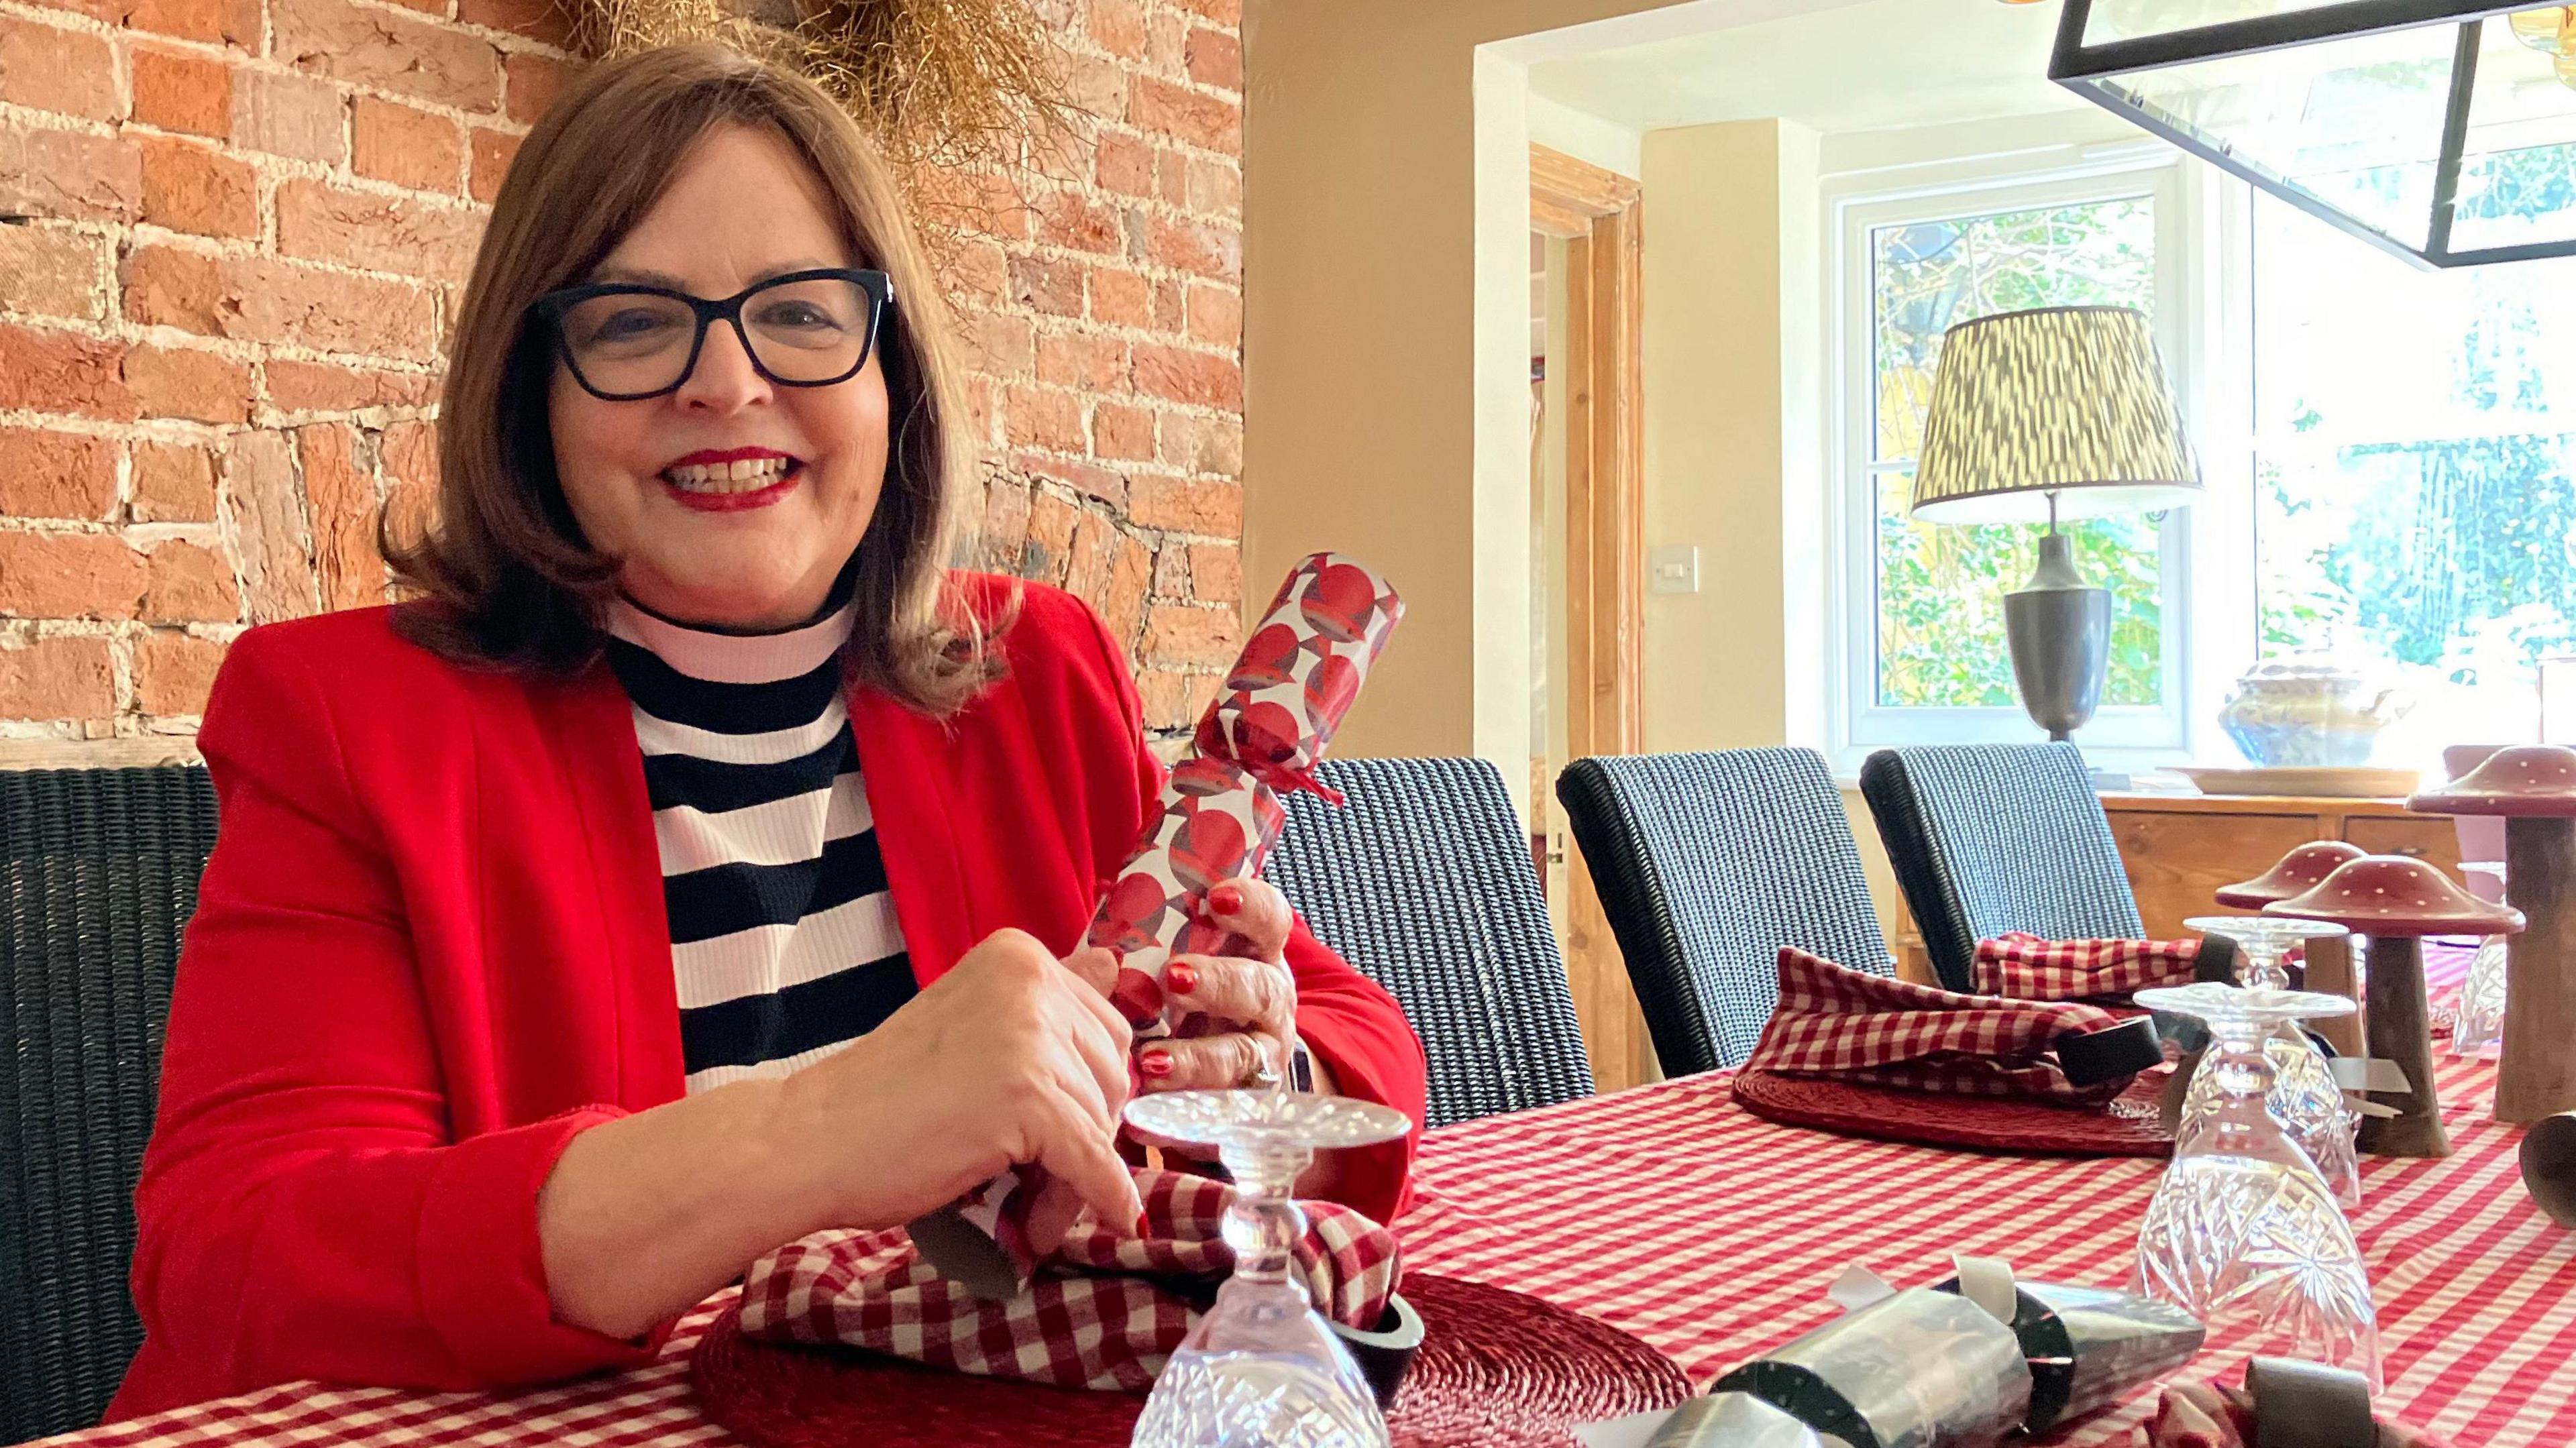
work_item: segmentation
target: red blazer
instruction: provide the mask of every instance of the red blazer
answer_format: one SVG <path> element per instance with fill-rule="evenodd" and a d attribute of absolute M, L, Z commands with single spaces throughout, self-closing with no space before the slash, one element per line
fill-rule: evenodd
<path fill-rule="evenodd" d="M 155 1134 L 142 1164 L 133 1288 L 147 1338 L 108 1415 L 118 1419 L 296 1378 L 454 1390 L 550 1379 L 639 1362 L 652 1348 L 553 1322 L 534 1215 L 537 1191 L 574 1133 L 684 1094 L 678 1013 L 658 859 L 628 700 L 603 663 L 567 682 L 459 667 L 397 637 L 382 607 L 256 628 L 232 646 L 199 736 L 221 803 L 221 827 L 177 972 Z M 895 906 L 913 964 L 926 984 L 992 931 L 1016 926 L 1069 953 L 1149 814 L 1163 773 L 1142 745 L 1139 700 L 1119 650 L 1091 611 L 1062 591 L 1033 586 L 1003 642 L 1010 675 L 944 724 L 863 689 L 848 701 Z M 1299 982 L 1301 1032 L 1348 1092 L 1423 1115 L 1426 1068 L 1419 1044 L 1394 1000 L 1299 927 L 1287 953 Z M 1383 1220 L 1401 1205 L 1411 1151 L 1405 1141 L 1352 1161 L 1349 1198 Z"/>

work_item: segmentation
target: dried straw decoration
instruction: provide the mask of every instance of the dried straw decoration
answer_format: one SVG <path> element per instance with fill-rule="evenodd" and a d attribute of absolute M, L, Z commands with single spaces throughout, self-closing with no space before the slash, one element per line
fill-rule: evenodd
<path fill-rule="evenodd" d="M 1048 25 L 1028 0 L 786 0 L 794 14 L 745 13 L 727 0 L 573 0 L 576 48 L 596 58 L 677 42 L 713 40 L 805 73 L 839 98 L 877 145 L 900 182 L 940 261 L 958 231 L 989 226 L 1025 192 L 1022 180 L 1036 173 L 1085 116 L 1068 97 L 1064 60 Z"/>

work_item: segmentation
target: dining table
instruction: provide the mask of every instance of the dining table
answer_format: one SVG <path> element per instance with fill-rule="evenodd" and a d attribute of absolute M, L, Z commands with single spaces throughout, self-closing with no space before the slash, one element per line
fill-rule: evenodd
<path fill-rule="evenodd" d="M 1723 1071 L 1432 1129 L 1421 1142 L 1412 1204 L 1396 1222 L 1409 1270 L 1504 1285 L 1620 1328 L 1669 1356 L 1699 1385 L 1832 1319 L 1827 1286 L 1855 1263 L 1903 1286 L 1947 1277 L 1953 1252 L 2004 1258 L 2022 1279 L 2116 1286 L 2125 1282 L 2160 1160 L 1986 1154 L 1773 1125 L 1737 1106 Z M 2460 1448 L 2562 1448 L 2576 1433 L 2576 1234 L 2541 1215 L 2517 1179 L 2517 1131 L 2488 1118 L 2493 1063 L 2445 1057 L 2439 1076 L 2455 1154 L 2443 1159 L 2364 1158 L 2365 1201 L 2353 1217 L 2374 1285 L 2388 1378 L 2379 1411 L 2449 1435 Z M 323 1448 L 540 1448 L 668 1448 L 739 1441 L 701 1413 L 689 1383 L 688 1352 L 728 1299 L 719 1296 L 689 1315 L 650 1367 L 525 1391 L 433 1393 L 295 1382 L 42 1441 L 60 1448 Z M 2038 1440 L 2065 1445 L 2141 1444 L 2155 1390 Z M 2177 1376 L 2234 1379 L 2247 1352 L 2220 1334 Z"/>

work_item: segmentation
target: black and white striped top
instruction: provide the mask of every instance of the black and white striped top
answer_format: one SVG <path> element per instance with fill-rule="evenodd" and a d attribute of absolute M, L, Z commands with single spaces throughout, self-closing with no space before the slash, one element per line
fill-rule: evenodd
<path fill-rule="evenodd" d="M 607 657 L 631 699 L 655 827 L 671 934 L 688 1091 L 793 1072 L 868 1032 L 917 990 L 886 881 L 843 692 L 839 650 L 853 624 L 850 605 L 797 629 L 749 636 L 679 626 L 621 602 L 611 612 Z"/>

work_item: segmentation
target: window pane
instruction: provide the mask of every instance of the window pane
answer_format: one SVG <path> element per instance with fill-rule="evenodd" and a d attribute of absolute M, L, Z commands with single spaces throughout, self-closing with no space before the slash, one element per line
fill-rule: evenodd
<path fill-rule="evenodd" d="M 1908 522 L 1903 514 L 1912 483 L 1910 474 L 1889 472 L 1879 476 L 1879 704 L 1896 707 L 2015 707 L 2018 702 L 2005 636 L 2001 595 L 2024 582 L 2036 564 L 2039 526 L 1949 526 Z M 2084 577 L 2112 591 L 2112 647 L 2104 702 L 2155 705 L 2162 695 L 2161 518 L 2134 513 L 2062 525 Z"/>
<path fill-rule="evenodd" d="M 2442 742 L 2503 742 L 2535 736 L 2535 659 L 2576 648 L 2576 259 L 2421 273 L 2385 258 L 2269 200 L 2258 198 L 2255 225 L 2258 594 L 2265 654 L 2325 650 L 2408 688 L 2420 703 L 2381 756 L 2409 764 Z M 2543 190 L 2526 204 L 2545 209 L 2557 199 Z"/>
<path fill-rule="evenodd" d="M 2003 633 L 2002 594 L 2020 585 L 2034 565 L 2040 526 L 1962 527 L 1913 522 L 1908 516 L 1910 472 L 1944 332 L 1955 323 L 1999 312 L 2054 305 L 2111 304 L 2154 310 L 2155 220 L 2152 197 L 2130 197 L 1875 228 L 1871 234 L 1874 340 L 1874 456 L 1882 465 L 1873 487 L 1878 555 L 1878 704 L 1883 707 L 2010 707 L 2018 703 Z M 2162 699 L 2161 525 L 2157 518 L 2125 517 L 2067 526 L 2086 577 L 2113 591 L 2114 647 L 2105 703 L 2155 705 Z"/>

